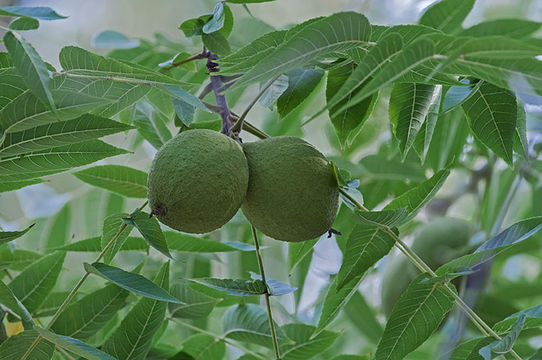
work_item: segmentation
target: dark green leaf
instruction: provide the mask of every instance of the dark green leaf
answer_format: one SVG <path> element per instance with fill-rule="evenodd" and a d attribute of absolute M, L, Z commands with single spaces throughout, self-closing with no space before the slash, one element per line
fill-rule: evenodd
<path fill-rule="evenodd" d="M 517 98 L 517 118 L 514 137 L 514 150 L 525 158 L 528 158 L 528 140 L 526 134 L 526 122 L 527 118 L 525 109 L 523 103 Z"/>
<path fill-rule="evenodd" d="M 129 218 L 124 218 L 122 219 L 139 230 L 140 233 L 150 246 L 154 248 L 166 256 L 172 258 L 164 235 L 156 218 L 151 216 L 147 213 L 141 211 L 137 211 L 129 215 Z"/>
<path fill-rule="evenodd" d="M 299 262 L 304 259 L 305 256 L 310 253 L 313 248 L 319 239 L 314 239 L 309 241 L 299 242 L 294 242 L 288 243 L 289 272 L 292 273 L 292 271 Z"/>
<path fill-rule="evenodd" d="M 389 114 L 391 123 L 394 125 L 395 135 L 399 140 L 403 161 L 414 142 L 416 137 L 429 112 L 430 106 L 434 100 L 435 90 L 435 86 L 431 85 L 411 83 L 397 83 L 394 84 L 389 103 Z"/>
<path fill-rule="evenodd" d="M 500 35 L 515 38 L 524 38 L 536 32 L 541 27 L 541 23 L 522 19 L 497 19 L 482 22 L 477 24 L 462 31 L 458 35 L 463 36 L 478 37 Z"/>
<path fill-rule="evenodd" d="M 204 360 L 212 360 L 223 359 L 225 354 L 226 348 L 225 343 L 221 341 L 217 341 L 214 337 L 204 334 L 197 334 L 191 336 L 182 343 L 182 352 L 188 355 L 190 357 L 180 357 L 177 355 L 172 358 L 172 360 L 189 360 L 193 359 Z"/>
<path fill-rule="evenodd" d="M 363 224 L 370 225 L 385 225 L 389 227 L 394 227 L 402 223 L 408 214 L 408 210 L 406 208 L 402 208 L 397 210 L 368 211 L 364 211 L 356 210 L 355 212 L 357 221 Z"/>
<path fill-rule="evenodd" d="M 169 302 L 182 304 L 182 302 L 171 295 L 168 291 L 142 276 L 131 272 L 127 272 L 121 269 L 101 263 L 93 263 L 92 265 L 85 263 L 84 265 L 86 270 L 114 283 L 124 289 L 147 298 L 164 302 Z"/>
<path fill-rule="evenodd" d="M 104 249 L 115 236 L 117 236 L 116 240 L 105 254 L 104 259 L 104 263 L 109 264 L 122 247 L 129 235 L 132 229 L 131 227 L 126 230 L 127 224 L 122 219 L 130 215 L 123 213 L 113 214 L 105 218 L 103 222 L 102 235 L 100 241 L 100 250 Z"/>
<path fill-rule="evenodd" d="M 317 69 L 295 69 L 287 72 L 288 80 L 288 87 L 284 93 L 278 98 L 277 104 L 277 108 L 280 115 L 283 118 L 298 106 L 312 93 L 321 80 L 324 74 L 324 71 Z"/>
<path fill-rule="evenodd" d="M 240 296 L 262 295 L 266 293 L 266 288 L 264 283 L 260 280 L 251 280 L 229 279 L 203 278 L 199 278 L 190 280 L 206 286 L 212 288 L 216 290 L 223 291 L 231 295 Z"/>
<path fill-rule="evenodd" d="M 2 183 L 0 183 L 0 193 L 5 192 L 16 190 L 22 188 L 44 182 L 44 180 L 40 179 L 32 179 L 34 180 L 16 181 L 6 181 Z"/>
<path fill-rule="evenodd" d="M 147 174 L 139 170 L 119 165 L 104 165 L 102 166 L 97 166 L 73 173 L 79 179 L 91 185 L 99 187 L 117 193 L 126 197 L 139 198 L 147 198 L 146 186 L 147 180 Z"/>
<path fill-rule="evenodd" d="M 510 165 L 513 164 L 512 152 L 518 112 L 516 98 L 512 92 L 485 82 L 462 104 L 462 106 L 469 120 L 470 126 L 476 137 Z"/>
<path fill-rule="evenodd" d="M 219 32 L 208 34 L 202 34 L 202 40 L 205 46 L 212 52 L 216 54 L 224 56 L 229 54 L 231 51 L 231 49 L 227 39 L 223 34 Z"/>

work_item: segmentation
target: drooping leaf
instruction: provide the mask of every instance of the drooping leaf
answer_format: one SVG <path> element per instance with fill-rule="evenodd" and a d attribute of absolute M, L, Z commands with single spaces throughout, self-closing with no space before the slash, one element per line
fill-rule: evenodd
<path fill-rule="evenodd" d="M 102 166 L 97 166 L 73 173 L 77 178 L 91 185 L 106 189 L 127 197 L 140 198 L 147 198 L 146 186 L 147 180 L 147 175 L 145 172 L 128 167 L 119 165 L 104 165 Z"/>
<path fill-rule="evenodd" d="M 271 332 L 267 314 L 263 309 L 256 305 L 252 304 L 240 304 L 229 308 L 224 315 L 222 321 L 224 336 L 236 340 L 252 343 L 271 348 L 272 342 Z M 286 341 L 287 339 L 283 332 L 277 324 L 275 324 L 276 335 L 279 341 Z"/>
<path fill-rule="evenodd" d="M 469 120 L 470 126 L 476 137 L 510 165 L 513 163 L 512 152 L 518 112 L 516 98 L 512 92 L 485 82 L 463 103 L 462 106 Z"/>
<path fill-rule="evenodd" d="M 228 294 L 238 296 L 242 296 L 261 295 L 266 293 L 266 289 L 265 285 L 262 280 L 251 280 L 229 279 L 205 278 L 191 279 L 193 281 L 211 288 L 228 293 Z"/>
<path fill-rule="evenodd" d="M 205 34 L 209 34 L 217 31 L 223 28 L 225 19 L 224 3 L 217 3 L 213 11 L 213 17 L 203 26 L 202 31 Z"/>
<path fill-rule="evenodd" d="M 442 31 L 448 33 L 453 33 L 457 32 L 461 29 L 461 25 L 474 6 L 475 0 L 443 0 L 436 2 L 429 7 L 427 9 L 421 17 L 419 23 Z"/>
<path fill-rule="evenodd" d="M 534 217 L 517 222 L 482 244 L 474 253 L 465 255 L 450 262 L 440 267 L 437 271 L 437 275 L 444 275 L 472 268 L 477 265 L 482 263 L 494 257 L 507 248 L 528 238 L 537 232 L 542 228 L 542 217 Z"/>
<path fill-rule="evenodd" d="M 287 73 L 289 84 L 288 82 L 288 87 L 284 93 L 278 98 L 277 105 L 277 109 L 282 119 L 303 102 L 314 90 L 320 82 L 324 74 L 324 71 L 317 69 L 294 69 Z"/>
<path fill-rule="evenodd" d="M 63 335 L 82 340 L 85 340 L 92 336 L 110 321 L 112 316 L 125 306 L 125 300 L 128 295 L 128 291 L 122 289 L 114 284 L 110 284 L 101 289 L 92 292 L 76 302 L 68 306 L 60 315 L 51 328 L 56 334 Z"/>
<path fill-rule="evenodd" d="M 9 283 L 9 286 L 17 298 L 22 302 L 29 312 L 33 312 L 37 310 L 46 297 L 51 291 L 55 285 L 63 264 L 66 254 L 63 252 L 55 252 L 39 260 L 26 268 Z"/>
<path fill-rule="evenodd" d="M 13 32 L 7 32 L 4 36 L 3 40 L 6 47 L 20 76 L 22 76 L 27 86 L 43 103 L 48 105 L 54 112 L 56 108 L 50 88 L 51 77 L 47 68 L 44 62 L 31 44 L 27 42 L 24 38 L 17 33 Z"/>
<path fill-rule="evenodd" d="M 172 317 L 183 318 L 201 318 L 209 315 L 219 301 L 212 297 L 206 295 L 195 290 L 190 287 L 187 281 L 183 280 L 180 283 L 176 284 L 171 287 L 171 294 L 180 300 L 182 304 L 168 303 L 169 312 Z"/>
<path fill-rule="evenodd" d="M 14 313 L 18 315 L 22 321 L 23 325 L 26 330 L 30 329 L 34 326 L 34 322 L 31 315 L 26 308 L 5 283 L 0 280 L 0 303 L 9 309 Z"/>
<path fill-rule="evenodd" d="M 32 329 L 13 336 L 0 345 L 0 358 L 8 360 L 50 360 L 52 357 L 55 350 L 55 345 L 47 341 L 43 340 L 39 341 L 35 347 L 31 350 L 31 346 L 38 338 L 42 338 L 36 329 Z"/>
<path fill-rule="evenodd" d="M 356 93 L 350 93 L 346 98 L 329 109 L 329 115 L 342 147 L 351 145 L 354 140 L 361 130 L 363 125 L 373 111 L 377 101 L 378 93 L 372 96 L 367 98 L 353 106 L 349 107 L 346 111 L 336 114 L 336 110 L 348 104 L 350 100 Z M 352 76 L 354 70 L 350 64 L 346 65 L 329 71 L 327 76 L 326 93 L 326 98 L 329 102 Z"/>
<path fill-rule="evenodd" d="M 268 79 L 274 76 L 302 66 L 309 62 L 333 52 L 344 51 L 359 46 L 366 45 L 370 37 L 370 24 L 363 15 L 352 12 L 339 13 L 314 21 L 293 34 L 289 38 L 266 57 L 259 61 L 256 67 L 248 71 L 232 88 L 246 85 L 252 82 Z"/>
<path fill-rule="evenodd" d="M 157 217 L 152 217 L 147 213 L 140 211 L 136 211 L 126 218 L 123 218 L 124 221 L 135 227 L 149 244 L 149 245 L 168 257 L 172 258 L 164 235 L 156 218 Z"/>
<path fill-rule="evenodd" d="M 360 224 L 355 226 L 350 234 L 347 242 L 342 265 L 337 275 L 337 283 L 336 292 L 340 291 L 344 286 L 354 279 L 361 276 L 380 259 L 389 253 L 395 242 L 394 238 L 389 235 L 382 227 L 375 225 Z"/>
<path fill-rule="evenodd" d="M 453 307 L 454 299 L 444 288 L 442 284 L 429 278 L 427 274 L 422 274 L 413 281 L 397 302 L 393 309 L 375 354 L 375 360 L 388 360 L 401 359 L 421 345 L 438 327 L 446 315 Z"/>
<path fill-rule="evenodd" d="M 281 329 L 288 338 L 294 342 L 294 344 L 285 344 L 280 347 L 281 358 L 285 360 L 301 360 L 310 359 L 323 352 L 332 345 L 341 334 L 336 332 L 326 331 L 320 332 L 317 336 L 312 336 L 316 328 L 314 326 L 298 323 L 290 323 L 282 326 Z"/>
<path fill-rule="evenodd" d="M 61 335 L 58 335 L 48 330 L 41 328 L 36 328 L 41 337 L 61 348 L 90 360 L 115 360 L 115 359 L 102 351 L 95 348 L 77 339 Z"/>
<path fill-rule="evenodd" d="M 141 298 L 125 317 L 119 326 L 107 340 L 101 349 L 118 359 L 135 359 L 140 360 L 145 359 L 147 354 L 151 347 L 154 334 L 156 333 L 164 321 L 167 307 L 167 303 L 151 298 Z M 167 294 L 168 298 L 172 298 L 167 291 L 169 288 L 169 263 L 165 262 L 161 267 L 153 283 L 145 279 L 145 281 L 152 284 L 156 288 Z"/>
<path fill-rule="evenodd" d="M 383 210 L 394 210 L 404 208 L 406 208 L 408 212 L 408 216 L 403 221 L 403 223 L 412 219 L 439 190 L 450 173 L 448 170 L 442 170 L 437 172 L 429 179 L 412 189 L 404 193 L 390 202 Z"/>
<path fill-rule="evenodd" d="M 48 150 L 43 150 L 30 153 L 21 157 L 16 157 L 0 159 L 0 169 L 2 173 L 0 176 L 0 181 L 8 181 L 25 180 L 66 171 L 72 168 L 89 164 L 102 159 L 109 157 L 127 153 L 127 151 L 110 145 L 98 140 L 91 140 L 64 146 L 58 147 Z"/>
<path fill-rule="evenodd" d="M 85 263 L 84 265 L 86 270 L 114 283 L 122 288 L 134 293 L 150 299 L 164 302 L 183 303 L 174 297 L 167 291 L 165 287 L 161 287 L 155 283 L 140 275 L 131 272 L 127 272 L 121 269 L 101 263 L 93 263 L 92 265 Z M 162 273 L 161 276 L 165 276 Z"/>
<path fill-rule="evenodd" d="M 5 157 L 19 155 L 85 141 L 92 139 L 96 139 L 104 136 L 131 129 L 131 126 L 90 114 L 85 114 L 78 118 L 44 125 L 18 132 L 9 132 L 0 146 L 0 157 Z"/>
<path fill-rule="evenodd" d="M 405 158 L 410 148 L 414 143 L 416 137 L 429 112 L 429 109 L 432 102 L 435 91 L 435 86 L 426 84 L 406 83 L 397 83 L 394 84 L 389 103 L 389 108 L 390 122 L 394 125 L 395 135 L 399 140 L 403 159 Z"/>
<path fill-rule="evenodd" d="M 0 231 L 0 245 L 14 240 L 22 236 L 28 232 L 34 225 L 34 223 L 23 230 L 19 231 Z"/>

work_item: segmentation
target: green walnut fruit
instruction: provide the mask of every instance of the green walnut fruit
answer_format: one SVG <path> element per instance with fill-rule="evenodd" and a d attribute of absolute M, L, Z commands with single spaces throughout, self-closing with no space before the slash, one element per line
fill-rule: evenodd
<path fill-rule="evenodd" d="M 247 162 L 241 146 L 234 140 L 218 132 L 200 129 L 183 132 L 165 143 L 158 151 L 152 163 L 147 182 L 149 203 L 153 213 L 163 223 L 174 229 L 190 233 L 206 233 L 219 228 L 230 220 L 239 209 L 246 195 L 249 175 Z"/>
<path fill-rule="evenodd" d="M 242 211 L 251 223 L 262 232 L 272 238 L 290 242 L 297 242 L 313 239 L 323 234 L 330 229 L 337 213 L 339 194 L 337 181 L 324 155 L 310 144 L 300 138 L 283 136 L 267 139 L 243 145 L 250 172 L 248 189 L 246 199 L 242 206 Z"/>
<path fill-rule="evenodd" d="M 468 243 L 475 231 L 473 225 L 464 220 L 453 218 L 437 218 L 421 226 L 411 246 L 412 250 L 418 254 L 422 260 L 426 263 L 434 270 L 444 264 L 466 253 Z M 421 272 L 401 253 L 390 259 L 383 274 L 381 292 L 382 308 L 385 314 L 389 316 L 394 305 L 401 295 L 407 288 L 409 283 Z"/>

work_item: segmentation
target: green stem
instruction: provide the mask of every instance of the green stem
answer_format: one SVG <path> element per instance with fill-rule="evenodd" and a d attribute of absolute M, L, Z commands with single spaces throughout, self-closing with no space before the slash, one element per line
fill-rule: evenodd
<path fill-rule="evenodd" d="M 218 335 L 185 322 L 176 318 L 168 318 L 168 320 L 175 322 L 183 326 L 198 332 L 212 337 L 219 341 L 221 341 L 237 348 L 244 352 L 262 360 L 266 360 L 264 357 L 244 347 L 243 346 L 232 341 L 223 336 Z"/>
<path fill-rule="evenodd" d="M 467 315 L 480 330 L 484 335 L 493 337 L 498 340 L 502 340 L 502 338 L 473 311 L 454 290 L 450 287 L 448 283 L 444 283 L 444 288 L 455 300 L 458 305 Z M 395 241 L 394 245 L 402 252 L 406 255 L 409 260 L 420 270 L 428 273 L 433 277 L 437 277 L 436 273 L 413 251 L 387 226 L 383 225 L 379 225 L 382 229 L 392 237 Z M 339 188 L 340 193 L 347 198 L 360 209 L 364 211 L 368 211 L 365 207 L 359 203 L 345 191 Z M 521 357 L 511 348 L 510 353 L 516 360 L 521 360 Z"/>
<path fill-rule="evenodd" d="M 253 238 L 255 243 L 256 253 L 260 270 L 261 277 L 265 287 L 266 288 L 265 297 L 266 304 L 269 321 L 271 333 L 275 355 L 275 359 L 280 359 L 280 353 L 274 325 L 270 303 L 270 296 L 266 280 L 262 257 L 261 253 L 258 239 L 255 226 L 251 226 Z"/>

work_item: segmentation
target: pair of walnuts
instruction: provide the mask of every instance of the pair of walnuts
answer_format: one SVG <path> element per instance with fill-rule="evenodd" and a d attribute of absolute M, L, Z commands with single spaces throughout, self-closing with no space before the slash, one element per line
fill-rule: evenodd
<path fill-rule="evenodd" d="M 296 137 L 276 137 L 241 145 L 233 139 L 215 131 L 198 129 L 183 132 L 167 142 L 157 153 L 152 163 L 148 179 L 148 193 L 150 207 L 159 220 L 172 228 L 189 233 L 206 233 L 219 228 L 230 220 L 240 207 L 247 218 L 258 230 L 275 239 L 292 242 L 303 241 L 318 237 L 330 229 L 337 213 L 339 193 L 337 181 L 325 157 L 310 144 Z"/>

